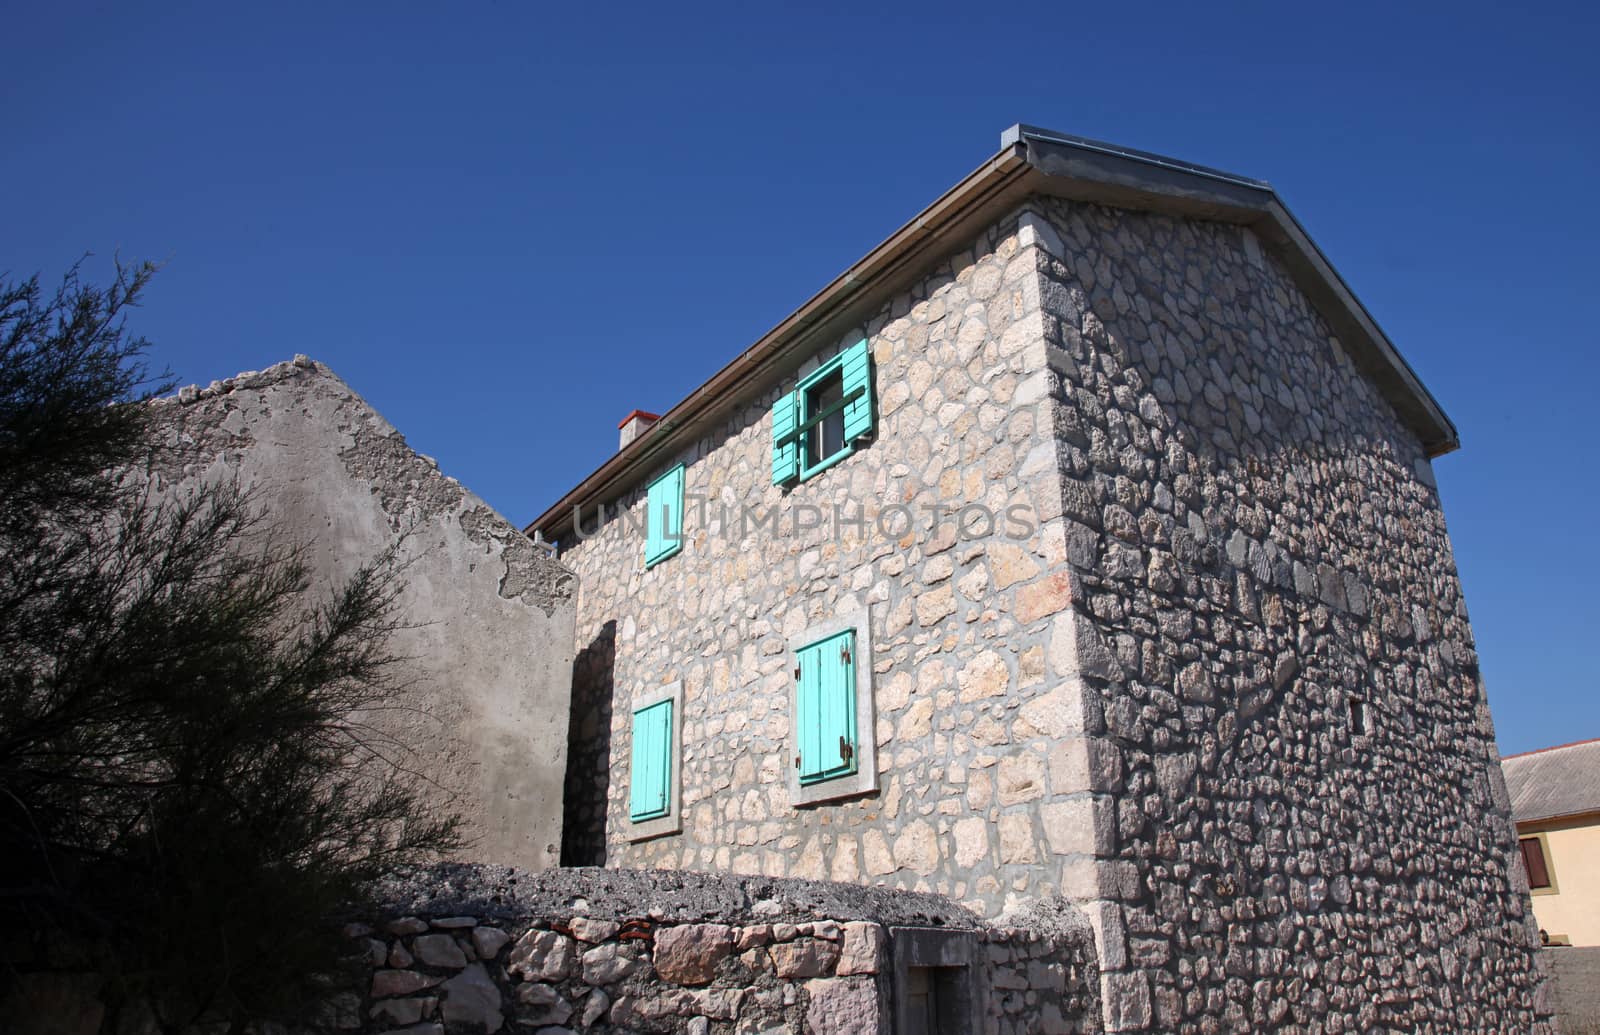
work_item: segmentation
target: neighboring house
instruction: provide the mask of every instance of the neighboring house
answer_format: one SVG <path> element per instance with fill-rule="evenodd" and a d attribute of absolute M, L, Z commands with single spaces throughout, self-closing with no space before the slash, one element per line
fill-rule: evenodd
<path fill-rule="evenodd" d="M 564 862 L 811 877 L 939 891 L 989 916 L 1034 899 L 1064 895 L 1094 924 L 1107 1030 L 1540 1031 L 1547 1014 L 1484 693 L 1430 460 L 1458 446 L 1449 420 L 1269 186 L 1228 173 L 1018 126 L 991 158 L 664 415 L 630 414 L 619 452 L 531 524 L 580 579 Z"/>
<path fill-rule="evenodd" d="M 462 855 L 473 860 L 543 869 L 558 863 L 575 603 L 572 575 L 475 496 L 411 449 L 395 429 L 325 366 L 301 358 L 155 401 L 158 441 L 170 450 L 164 491 L 177 492 L 194 479 L 234 478 L 255 491 L 275 534 L 305 546 L 313 594 L 322 593 L 391 548 L 405 572 L 391 651 L 405 659 L 402 692 L 367 717 L 395 762 L 426 777 L 435 802 L 462 813 L 469 845 Z"/>
<path fill-rule="evenodd" d="M 1501 761 L 1519 841 L 1520 852 L 1539 928 L 1549 944 L 1600 947 L 1600 738 L 1508 756 Z"/>

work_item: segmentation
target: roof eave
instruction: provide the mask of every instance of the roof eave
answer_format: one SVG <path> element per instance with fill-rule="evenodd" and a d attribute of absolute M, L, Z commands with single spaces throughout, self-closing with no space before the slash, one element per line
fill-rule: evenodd
<path fill-rule="evenodd" d="M 1430 458 L 1459 449 L 1459 433 L 1444 411 L 1274 190 L 1266 182 L 1105 144 L 1022 126 L 1009 130 L 1028 150 L 1028 162 L 1050 176 L 1044 192 L 1078 200 L 1248 226 L 1279 258 L 1363 370 L 1377 385 L 1405 423 L 1417 434 Z"/>
<path fill-rule="evenodd" d="M 1278 256 L 1348 350 L 1433 457 L 1459 448 L 1457 430 L 1434 398 L 1268 184 L 1222 171 L 1019 124 L 1002 133 L 1002 149 L 807 301 L 526 526 L 525 532 L 556 540 L 571 525 L 574 513 L 623 491 L 641 469 L 705 431 L 747 399 L 769 388 L 789 372 L 787 361 L 856 323 L 904 285 L 903 273 L 932 247 L 952 245 L 975 233 L 1035 192 L 1112 206 L 1246 225 Z"/>

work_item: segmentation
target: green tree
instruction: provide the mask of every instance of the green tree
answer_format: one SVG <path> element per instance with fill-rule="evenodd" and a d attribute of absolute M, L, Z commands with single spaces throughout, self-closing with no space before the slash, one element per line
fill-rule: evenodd
<path fill-rule="evenodd" d="M 417 781 L 394 763 L 395 749 L 358 720 L 405 679 L 405 664 L 388 650 L 401 574 L 388 557 L 374 559 L 343 586 L 310 586 L 298 546 L 276 537 L 253 499 L 233 484 L 206 484 L 177 495 L 150 475 L 163 468 L 149 399 L 172 385 L 150 376 L 143 361 L 148 342 L 128 335 L 124 321 L 155 269 L 119 265 L 109 287 L 90 286 L 74 270 L 48 295 L 37 281 L 0 279 L 0 907 L 37 933 L 39 944 L 76 945 L 102 979 L 108 1032 L 131 1012 L 151 1016 L 164 1031 L 182 1032 L 201 1022 L 298 1021 L 319 1003 L 348 946 L 333 921 L 361 904 L 364 885 L 385 871 L 458 847 L 457 820 L 427 809 Z M 60 957 L 35 956 L 12 966 L 60 965 Z"/>

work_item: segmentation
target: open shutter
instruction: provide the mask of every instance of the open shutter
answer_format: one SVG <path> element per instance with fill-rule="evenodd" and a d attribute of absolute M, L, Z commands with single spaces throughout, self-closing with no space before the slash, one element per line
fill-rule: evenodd
<path fill-rule="evenodd" d="M 1530 889 L 1540 889 L 1550 887 L 1551 883 L 1541 841 L 1537 838 L 1522 838 L 1519 843 Z"/>
<path fill-rule="evenodd" d="M 670 802 L 671 771 L 670 766 L 671 737 L 673 717 L 671 700 L 665 700 L 634 712 L 630 796 L 630 820 L 641 821 L 668 814 Z"/>
<path fill-rule="evenodd" d="M 774 484 L 785 484 L 798 478 L 800 469 L 800 444 L 798 440 L 791 439 L 784 441 L 786 437 L 792 436 L 799 421 L 799 392 L 792 392 L 781 397 L 773 407 L 772 416 L 773 445 L 772 464 L 772 479 Z"/>
<path fill-rule="evenodd" d="M 684 501 L 684 467 L 679 465 L 650 483 L 647 494 L 646 532 L 647 536 L 645 560 L 648 567 L 681 551 Z"/>
<path fill-rule="evenodd" d="M 800 651 L 799 722 L 800 783 L 808 784 L 855 772 L 857 755 L 855 711 L 854 631 L 846 631 Z"/>
<path fill-rule="evenodd" d="M 844 413 L 844 438 L 847 443 L 852 443 L 860 437 L 872 432 L 874 428 L 873 388 L 871 370 L 869 343 L 864 339 L 845 351 L 842 366 L 842 386 L 844 398 L 848 398 L 859 389 L 859 395 L 846 406 Z"/>

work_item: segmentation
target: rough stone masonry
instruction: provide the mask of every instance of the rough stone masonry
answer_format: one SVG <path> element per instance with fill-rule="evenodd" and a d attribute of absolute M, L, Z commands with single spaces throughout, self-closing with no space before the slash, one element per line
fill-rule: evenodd
<path fill-rule="evenodd" d="M 1096 932 L 1105 1024 L 1112 1031 L 1549 1032 L 1549 1013 L 1474 647 L 1426 446 L 1397 396 L 1311 297 L 1305 262 L 1241 224 L 1201 216 L 1189 195 L 1168 204 L 1164 167 L 1140 195 L 1119 165 L 1112 204 L 1085 200 L 1088 157 L 1074 152 L 1068 174 L 1041 158 L 1039 188 L 972 236 L 910 265 L 872 311 L 835 323 L 783 377 L 691 436 L 655 429 L 629 448 L 652 458 L 598 526 L 562 535 L 562 558 L 581 579 L 566 852 L 569 861 L 811 877 L 944 893 L 983 916 L 1060 894 L 1087 912 Z M 830 615 L 869 613 L 877 790 L 812 808 L 792 805 L 785 783 L 792 637 Z M 870 342 L 879 419 L 875 440 L 823 473 L 785 490 L 770 479 L 771 405 L 810 370 L 862 337 Z M 630 702 L 677 680 L 683 689 L 682 829 L 650 840 L 631 837 L 627 799 Z M 683 553 L 645 569 L 638 535 L 645 477 L 681 461 L 687 492 L 711 505 L 686 515 Z M 951 519 L 883 529 L 875 519 L 897 504 L 923 514 L 978 504 L 994 515 L 1022 506 L 1025 526 L 974 534 Z M 863 507 L 860 523 L 785 521 L 804 505 L 825 513 Z M 777 511 L 776 525 L 741 520 L 749 512 Z"/>
<path fill-rule="evenodd" d="M 398 876 L 382 890 L 390 905 L 385 914 L 345 928 L 362 966 L 357 987 L 332 991 L 318 1029 L 327 1033 L 537 1032 L 543 1035 L 589 1032 L 873 1035 L 910 1029 L 894 1027 L 893 1001 L 916 941 L 940 940 L 965 953 L 962 1030 L 982 1030 L 1002 1035 L 1099 1031 L 1092 934 L 1079 915 L 1042 911 L 990 924 L 936 896 L 798 881 L 714 875 L 572 869 L 533 874 L 503 868 L 447 865 Z"/>

